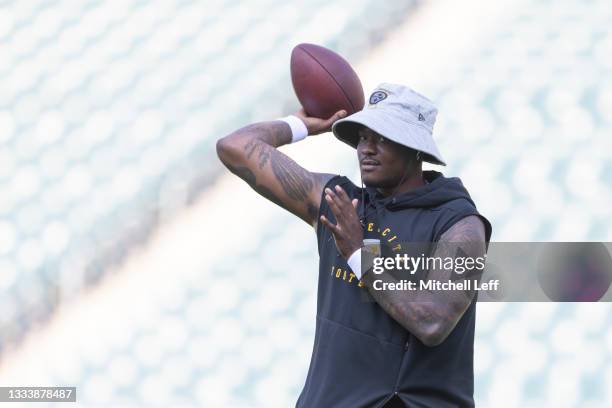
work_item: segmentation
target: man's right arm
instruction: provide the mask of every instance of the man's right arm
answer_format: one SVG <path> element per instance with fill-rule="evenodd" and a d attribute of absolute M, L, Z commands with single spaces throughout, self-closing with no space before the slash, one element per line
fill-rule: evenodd
<path fill-rule="evenodd" d="M 316 227 L 318 213 L 323 187 L 333 175 L 329 174 L 309 172 L 276 148 L 292 142 L 291 126 L 282 121 L 272 121 L 252 124 L 242 128 L 219 140 L 216 147 L 219 158 L 230 171 L 244 180 L 261 195 Z M 310 135 L 328 132 L 333 122 L 345 115 L 339 112 L 327 120 L 307 117 L 301 110 L 297 115 L 305 124 Z"/>

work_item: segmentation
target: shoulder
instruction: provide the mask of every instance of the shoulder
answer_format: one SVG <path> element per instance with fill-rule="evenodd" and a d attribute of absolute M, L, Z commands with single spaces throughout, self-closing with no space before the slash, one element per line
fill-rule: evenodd
<path fill-rule="evenodd" d="M 468 211 L 472 211 L 476 208 L 474 204 L 470 199 L 463 197 L 457 197 L 457 198 L 444 202 L 432 207 L 433 210 L 442 211 L 455 212 L 455 213 Z"/>
<path fill-rule="evenodd" d="M 460 219 L 450 226 L 441 236 L 441 241 L 458 242 L 466 242 L 475 241 L 484 242 L 486 239 L 486 227 L 483 218 L 479 215 L 474 214 L 472 215 L 468 215 Z"/>

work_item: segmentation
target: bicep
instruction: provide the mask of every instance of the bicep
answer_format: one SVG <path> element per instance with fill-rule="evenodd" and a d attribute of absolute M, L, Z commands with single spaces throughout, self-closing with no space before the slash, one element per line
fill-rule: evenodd
<path fill-rule="evenodd" d="M 438 242 L 432 256 L 433 260 L 444 260 L 444 262 L 434 262 L 434 267 L 428 270 L 424 279 L 442 282 L 451 282 L 456 283 L 464 280 L 473 280 L 478 278 L 482 271 L 476 268 L 476 262 L 470 262 L 470 267 L 468 268 L 465 260 L 469 258 L 475 260 L 481 257 L 483 261 L 486 252 L 485 229 L 482 221 L 478 216 L 472 215 L 459 220 L 444 233 Z M 454 328 L 470 305 L 474 297 L 474 284 L 469 290 L 444 290 L 426 291 L 419 293 L 423 300 L 433 305 L 432 310 L 436 317 L 442 338 L 446 338 Z M 448 267 L 447 259 L 453 259 L 452 268 Z"/>
<path fill-rule="evenodd" d="M 428 271 L 426 279 L 430 280 L 459 282 L 464 279 L 468 280 L 477 279 L 482 270 L 478 269 L 476 260 L 483 260 L 486 253 L 485 230 L 484 224 L 478 216 L 471 215 L 461 219 L 450 227 L 440 238 L 432 255 L 433 260 L 445 260 L 452 259 L 453 268 L 447 268 L 447 262 L 434 262 L 435 266 Z M 467 290 L 435 291 L 434 296 L 448 308 L 447 313 L 451 319 L 458 320 L 470 304 L 474 296 L 474 289 Z"/>

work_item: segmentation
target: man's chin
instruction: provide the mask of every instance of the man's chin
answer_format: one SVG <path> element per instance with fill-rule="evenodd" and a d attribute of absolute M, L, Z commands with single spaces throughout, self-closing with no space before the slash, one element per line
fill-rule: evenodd
<path fill-rule="evenodd" d="M 362 183 L 363 181 L 364 186 L 373 188 L 377 188 L 381 187 L 381 185 L 380 181 L 375 178 L 371 177 L 367 177 L 369 176 L 367 175 L 362 174 L 361 177 Z"/>
<path fill-rule="evenodd" d="M 383 189 L 392 188 L 398 184 L 393 182 L 389 180 L 384 179 L 382 180 L 377 177 L 373 177 L 373 175 L 361 172 L 361 180 L 364 186 L 371 188 Z"/>

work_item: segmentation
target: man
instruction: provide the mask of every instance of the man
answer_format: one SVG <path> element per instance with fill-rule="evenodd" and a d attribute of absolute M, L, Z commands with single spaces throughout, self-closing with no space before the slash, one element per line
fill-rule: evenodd
<path fill-rule="evenodd" d="M 446 178 L 441 173 L 422 170 L 422 161 L 445 165 L 432 137 L 437 110 L 431 101 L 407 87 L 393 84 L 381 84 L 371 95 L 365 109 L 347 117 L 342 110 L 329 119 L 307 117 L 303 110 L 280 120 L 249 125 L 219 140 L 216 149 L 222 162 L 260 194 L 306 221 L 316 229 L 320 259 L 316 330 L 313 353 L 305 385 L 297 403 L 298 407 L 473 407 L 473 348 L 475 313 L 475 298 L 473 290 L 445 292 L 427 290 L 418 292 L 376 289 L 375 281 L 381 279 L 369 269 L 362 274 L 360 253 L 365 239 L 378 239 L 383 247 L 399 250 L 409 242 L 434 242 L 433 257 L 483 256 L 492 231 L 489 222 L 478 213 L 468 193 L 458 178 Z M 275 148 L 331 129 L 337 138 L 356 148 L 364 188 L 357 187 L 345 177 L 308 172 Z M 428 279 L 451 280 L 453 271 L 435 267 L 425 271 Z M 385 281 L 395 281 L 395 277 L 389 273 Z"/>

